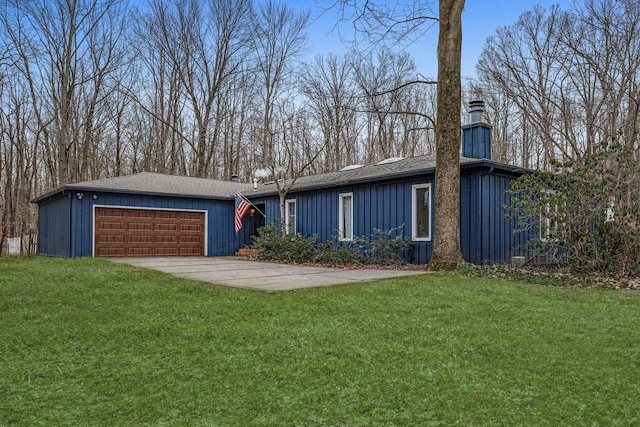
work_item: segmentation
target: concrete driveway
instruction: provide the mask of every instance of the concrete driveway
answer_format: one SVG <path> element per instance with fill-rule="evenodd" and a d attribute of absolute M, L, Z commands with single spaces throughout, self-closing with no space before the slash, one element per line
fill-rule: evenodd
<path fill-rule="evenodd" d="M 110 258 L 111 261 L 157 270 L 183 278 L 215 284 L 248 289 L 268 291 L 281 291 L 315 287 L 367 282 L 391 278 L 424 274 L 424 271 L 406 270 L 350 269 L 302 266 L 253 261 L 231 257 L 162 257 L 160 258 Z"/>

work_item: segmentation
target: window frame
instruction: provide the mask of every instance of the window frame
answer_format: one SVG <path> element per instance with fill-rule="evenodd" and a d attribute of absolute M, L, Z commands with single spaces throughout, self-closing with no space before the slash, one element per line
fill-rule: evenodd
<path fill-rule="evenodd" d="M 412 241 L 425 241 L 427 242 L 432 240 L 433 231 L 432 220 L 433 222 L 432 214 L 433 210 L 432 201 L 432 183 L 424 183 L 422 184 L 416 184 L 412 185 L 412 208 L 411 212 L 412 224 Z M 418 227 L 417 208 L 417 190 L 423 189 L 428 188 L 428 204 L 427 208 L 428 212 L 428 235 L 425 237 L 418 237 L 417 234 Z"/>
<path fill-rule="evenodd" d="M 285 199 L 285 230 L 286 234 L 297 234 L 297 206 L 296 199 Z M 293 224 L 290 223 L 291 218 L 293 218 Z M 291 205 L 293 205 L 293 209 L 291 209 Z M 290 214 L 293 212 L 293 215 Z M 293 227 L 290 226 L 293 225 Z"/>
<path fill-rule="evenodd" d="M 546 200 L 539 216 L 539 224 L 538 237 L 540 242 L 547 243 L 551 243 L 556 240 L 551 238 L 552 233 L 557 233 L 559 227 L 559 223 L 552 223 L 552 214 L 558 211 L 558 206 L 556 203 L 552 203 L 549 199 L 556 195 L 556 191 L 551 189 L 547 190 L 543 190 L 542 195 Z"/>
<path fill-rule="evenodd" d="M 354 230 L 353 216 L 354 212 L 354 205 L 353 192 L 347 193 L 340 193 L 339 196 L 338 229 L 339 239 L 341 241 L 352 241 L 354 234 L 353 230 Z M 343 229 L 344 219 L 345 221 L 344 212 L 344 201 L 348 197 L 350 200 L 351 205 L 350 218 L 350 230 L 348 235 L 344 232 L 348 231 Z"/>

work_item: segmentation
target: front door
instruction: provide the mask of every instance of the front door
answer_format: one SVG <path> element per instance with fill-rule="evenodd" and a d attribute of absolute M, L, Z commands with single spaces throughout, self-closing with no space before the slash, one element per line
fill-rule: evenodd
<path fill-rule="evenodd" d="M 243 222 L 243 226 L 245 230 L 244 235 L 244 247 L 250 244 L 253 242 L 251 236 L 258 234 L 258 229 L 265 226 L 265 218 L 260 212 L 265 212 L 265 204 L 256 204 L 256 207 L 251 207 L 245 216 Z"/>

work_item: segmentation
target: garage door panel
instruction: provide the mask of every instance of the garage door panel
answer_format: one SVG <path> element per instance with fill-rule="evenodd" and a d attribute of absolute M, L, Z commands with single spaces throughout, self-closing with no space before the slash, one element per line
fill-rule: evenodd
<path fill-rule="evenodd" d="M 96 208 L 96 216 L 99 216 L 103 218 L 123 218 L 127 216 L 126 212 L 122 210 L 118 210 L 107 208 Z"/>
<path fill-rule="evenodd" d="M 150 219 L 154 218 L 154 211 L 150 210 L 132 210 L 134 209 L 127 211 L 126 216 L 131 219 L 136 218 Z"/>
<path fill-rule="evenodd" d="M 176 244 L 174 243 L 179 243 L 179 236 L 175 235 L 159 235 L 161 236 L 156 235 L 155 237 L 154 235 L 155 243 L 171 243 Z"/>
<path fill-rule="evenodd" d="M 196 248 L 185 247 L 181 247 L 180 250 L 180 256 L 199 256 L 199 255 Z"/>
<path fill-rule="evenodd" d="M 176 213 L 179 218 L 183 220 L 192 219 L 196 220 L 200 220 L 200 217 L 198 212 L 178 211 Z"/>
<path fill-rule="evenodd" d="M 156 223 L 154 227 L 155 231 L 166 231 L 177 232 L 178 230 L 178 224 L 174 223 Z"/>
<path fill-rule="evenodd" d="M 124 256 L 152 256 L 154 255 L 153 250 L 153 248 L 149 247 L 134 247 L 130 248 L 126 248 L 126 255 Z"/>
<path fill-rule="evenodd" d="M 180 252 L 178 248 L 174 247 L 159 247 L 155 248 L 155 255 L 158 256 L 178 256 Z"/>
<path fill-rule="evenodd" d="M 128 243 L 133 244 L 150 244 L 154 243 L 154 237 L 152 234 L 144 235 L 137 234 L 135 235 L 129 235 L 127 241 Z"/>
<path fill-rule="evenodd" d="M 128 222 L 127 224 L 127 228 L 128 230 L 137 231 L 153 231 L 153 223 L 149 222 Z"/>
<path fill-rule="evenodd" d="M 98 229 L 98 230 L 105 231 L 118 231 L 125 230 L 126 228 L 126 223 L 122 222 L 116 222 L 109 220 L 110 221 L 105 221 L 100 223 Z"/>
<path fill-rule="evenodd" d="M 126 256 L 125 249 L 121 247 L 117 248 L 107 247 L 99 247 L 96 252 L 96 256 L 103 257 L 119 257 Z"/>
<path fill-rule="evenodd" d="M 155 218 L 158 219 L 170 219 L 174 220 L 179 218 L 179 213 L 174 211 L 155 211 Z"/>
<path fill-rule="evenodd" d="M 99 243 L 104 244 L 122 244 L 126 242 L 126 236 L 122 234 L 99 234 L 97 237 L 96 241 Z"/>
<path fill-rule="evenodd" d="M 199 224 L 180 224 L 180 231 L 185 232 L 197 233 L 201 233 L 202 231 L 202 226 Z"/>
<path fill-rule="evenodd" d="M 99 207 L 95 211 L 95 256 L 204 256 L 204 212 L 191 212 Z"/>

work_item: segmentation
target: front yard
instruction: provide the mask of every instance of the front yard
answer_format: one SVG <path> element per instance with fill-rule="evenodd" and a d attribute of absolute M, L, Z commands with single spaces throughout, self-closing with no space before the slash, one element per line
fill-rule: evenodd
<path fill-rule="evenodd" d="M 428 275 L 366 284 L 267 294 L 201 284 L 150 271 L 93 259 L 69 259 L 30 258 L 0 258 L 0 425 L 216 425 L 225 426 L 324 425 L 353 426 L 392 425 L 638 425 L 640 421 L 640 292 L 572 289 L 452 275 Z"/>

